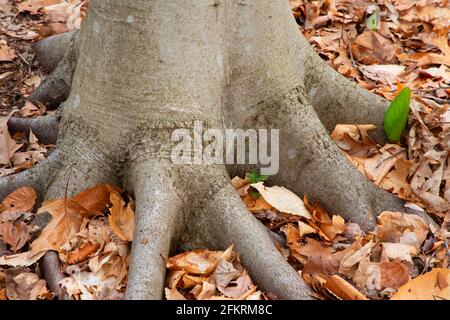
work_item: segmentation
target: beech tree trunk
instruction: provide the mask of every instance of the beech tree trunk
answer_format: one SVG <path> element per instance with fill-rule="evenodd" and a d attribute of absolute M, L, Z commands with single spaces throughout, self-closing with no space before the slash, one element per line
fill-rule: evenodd
<path fill-rule="evenodd" d="M 57 149 L 50 158 L 26 172 L 0 180 L 0 188 L 2 195 L 19 186 L 30 183 L 41 191 L 41 197 L 63 196 L 69 170 L 71 174 L 68 193 L 73 194 L 99 183 L 122 184 L 135 195 L 137 216 L 127 294 L 128 299 L 162 299 L 166 256 L 180 249 L 211 248 L 223 249 L 233 244 L 259 287 L 284 299 L 309 299 L 309 289 L 276 249 L 268 232 L 246 208 L 229 183 L 230 176 L 250 171 L 251 165 L 176 165 L 171 162 L 170 152 L 174 145 L 170 138 L 173 129 L 191 128 L 197 119 L 210 128 L 280 129 L 280 170 L 270 181 L 321 202 L 330 212 L 339 214 L 369 229 L 374 228 L 376 215 L 385 210 L 405 210 L 400 200 L 372 184 L 351 165 L 330 138 L 328 132 L 338 123 L 376 123 L 381 127 L 386 101 L 360 88 L 334 71 L 317 56 L 299 31 L 286 0 L 171 0 L 91 0 L 89 10 L 79 34 L 61 37 L 57 40 L 37 47 L 49 58 L 48 67 L 55 70 L 34 96 L 34 100 L 53 103 L 63 101 L 72 88 L 61 112 Z M 375 138 L 384 139 L 380 129 Z M 63 47 L 69 48 L 65 54 L 60 53 Z"/>

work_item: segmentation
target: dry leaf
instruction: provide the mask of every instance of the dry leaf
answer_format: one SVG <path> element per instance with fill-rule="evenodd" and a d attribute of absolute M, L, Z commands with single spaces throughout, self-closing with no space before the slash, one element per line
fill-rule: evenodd
<path fill-rule="evenodd" d="M 53 298 L 53 294 L 47 290 L 45 280 L 40 279 L 37 274 L 31 272 L 27 269 L 13 269 L 15 268 L 6 270 L 6 293 L 9 300 L 28 300 L 49 299 Z"/>
<path fill-rule="evenodd" d="M 14 139 L 12 139 L 9 133 L 7 124 L 12 114 L 12 113 L 7 116 L 0 119 L 0 166 L 1 164 L 5 165 L 10 164 L 10 160 L 14 153 L 19 150 L 22 146 L 22 144 L 18 144 Z"/>
<path fill-rule="evenodd" d="M 254 189 L 255 188 L 268 203 L 279 211 L 282 212 L 300 216 L 310 219 L 312 218 L 311 215 L 305 207 L 302 200 L 296 195 L 294 193 L 283 187 L 273 186 L 275 187 L 268 187 L 263 185 L 263 182 L 259 182 L 251 185 Z"/>
<path fill-rule="evenodd" d="M 343 300 L 370 300 L 367 298 L 354 287 L 342 278 L 337 275 L 333 275 L 328 277 L 326 281 L 326 288 L 333 292 L 338 297 Z"/>
<path fill-rule="evenodd" d="M 411 280 L 400 288 L 397 293 L 392 296 L 391 300 L 450 300 L 450 269 L 443 269 L 435 268 L 429 272 Z"/>
<path fill-rule="evenodd" d="M 110 226 L 118 237 L 122 240 L 127 241 L 133 241 L 134 219 L 134 204 L 131 198 L 129 199 L 127 205 L 119 193 L 115 192 L 111 192 L 110 197 L 110 201 L 112 205 L 110 209 L 111 214 L 108 218 Z"/>
<path fill-rule="evenodd" d="M 32 187 L 21 187 L 8 195 L 8 196 L 4 198 L 2 202 L 2 206 L 3 210 L 7 210 L 10 212 L 24 211 L 25 212 L 30 211 L 34 207 L 37 195 Z"/>

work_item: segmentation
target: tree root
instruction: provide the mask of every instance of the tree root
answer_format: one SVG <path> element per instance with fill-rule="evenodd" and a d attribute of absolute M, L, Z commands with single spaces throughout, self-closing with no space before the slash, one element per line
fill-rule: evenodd
<path fill-rule="evenodd" d="M 376 225 L 376 218 L 382 211 L 389 210 L 406 212 L 402 200 L 376 186 L 353 167 L 330 137 L 310 104 L 309 99 L 301 86 L 283 95 L 276 96 L 254 107 L 244 125 L 245 128 L 280 128 L 280 170 L 271 180 L 275 184 L 281 185 L 300 195 L 306 194 L 314 200 L 320 201 L 329 212 L 340 214 L 346 218 L 361 225 L 364 230 L 372 230 Z M 248 166 L 240 166 L 235 173 L 240 175 L 252 169 Z"/>
<path fill-rule="evenodd" d="M 64 300 L 68 299 L 67 295 L 63 294 L 60 284 L 59 284 L 65 277 L 61 269 L 61 262 L 59 258 L 58 253 L 54 251 L 49 251 L 39 260 L 39 266 L 45 280 L 50 291 L 54 293 L 57 298 Z"/>
<path fill-rule="evenodd" d="M 38 196 L 37 203 L 40 203 L 44 199 L 46 190 L 49 184 L 51 183 L 53 174 L 59 167 L 60 152 L 58 149 L 51 151 L 48 157 L 31 168 L 16 174 L 0 178 L 0 199 L 2 199 L 10 193 L 23 186 L 32 186 L 37 192 Z"/>
<path fill-rule="evenodd" d="M 269 232 L 248 210 L 229 182 L 228 175 L 223 174 L 214 179 L 215 187 L 208 187 L 205 191 L 203 208 L 194 209 L 189 223 L 190 229 L 187 235 L 199 238 L 210 247 L 223 250 L 233 243 L 240 256 L 244 266 L 248 269 L 252 277 L 260 288 L 277 296 L 281 299 L 299 299 L 306 300 L 311 299 L 309 288 L 276 248 Z M 191 240 L 185 243 L 195 242 Z M 217 184 L 218 180 L 222 184 Z"/>
<path fill-rule="evenodd" d="M 165 258 L 176 249 L 213 248 L 223 250 L 234 243 L 243 263 L 261 288 L 278 296 L 283 299 L 310 299 L 309 289 L 276 248 L 267 230 L 247 209 L 230 184 L 228 175 L 222 166 L 208 167 L 203 166 L 178 168 L 169 163 L 162 165 L 160 161 L 141 159 L 139 163 L 132 166 L 130 177 L 136 198 L 136 223 L 126 299 L 160 299 L 164 288 Z"/>
<path fill-rule="evenodd" d="M 298 54 L 302 54 L 305 59 L 303 66 L 306 67 L 304 73 L 304 81 L 305 89 L 310 101 L 323 125 L 330 133 L 337 124 L 374 124 L 378 127 L 370 132 L 371 137 L 379 143 L 384 143 L 386 139 L 383 126 L 384 114 L 388 107 L 390 102 L 383 98 L 362 88 L 354 82 L 340 74 L 325 62 L 314 50 L 308 43 L 305 38 L 301 36 L 296 43 L 295 47 Z"/>
<path fill-rule="evenodd" d="M 178 228 L 183 225 L 182 212 L 184 206 L 174 187 L 175 182 L 169 174 L 164 174 L 168 170 L 154 170 L 161 166 L 148 161 L 133 165 L 131 176 L 132 186 L 136 200 L 136 219 L 128 284 L 126 295 L 126 299 L 162 299 L 165 277 L 165 261 L 168 257 Z"/>
<path fill-rule="evenodd" d="M 37 103 L 41 103 L 51 108 L 57 108 L 61 102 L 65 101 L 69 96 L 74 72 L 78 58 L 79 49 L 78 48 L 78 33 L 65 34 L 56 38 L 50 38 L 43 40 L 36 45 L 36 50 L 40 59 L 52 72 L 31 95 L 27 98 L 30 102 Z M 63 57 L 54 68 L 55 63 L 60 59 L 64 46 L 66 46 L 66 50 Z M 48 55 L 49 59 L 45 59 Z"/>
<path fill-rule="evenodd" d="M 57 140 L 58 134 L 58 116 L 54 115 L 48 115 L 40 117 L 33 118 L 29 118 L 11 117 L 8 122 L 8 126 L 11 131 L 14 132 L 16 131 L 27 132 L 31 129 L 36 136 L 39 140 L 41 142 L 45 144 L 55 144 Z"/>
<path fill-rule="evenodd" d="M 72 38 L 76 43 L 78 40 L 78 35 L 79 31 L 72 31 L 48 37 L 37 42 L 33 47 L 37 59 L 43 68 L 49 73 L 53 72 L 57 66 L 63 59 L 68 48 L 72 47 L 71 46 Z"/>

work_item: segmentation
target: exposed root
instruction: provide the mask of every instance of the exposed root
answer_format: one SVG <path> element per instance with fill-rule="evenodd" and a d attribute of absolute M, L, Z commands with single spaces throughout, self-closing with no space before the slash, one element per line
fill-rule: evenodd
<path fill-rule="evenodd" d="M 57 108 L 61 102 L 65 101 L 69 97 L 74 72 L 78 58 L 78 44 L 76 40 L 78 38 L 75 33 L 71 38 L 71 39 L 63 58 L 58 64 L 54 70 L 27 99 L 34 103 L 41 103 L 52 108 Z"/>
<path fill-rule="evenodd" d="M 0 198 L 2 199 L 10 193 L 23 186 L 31 186 L 38 192 L 38 203 L 44 199 L 45 191 L 52 179 L 54 172 L 59 168 L 60 151 L 57 149 L 52 151 L 46 159 L 40 162 L 33 167 L 29 169 L 16 174 L 0 178 Z"/>
<path fill-rule="evenodd" d="M 33 118 L 29 118 L 11 117 L 8 122 L 8 126 L 10 130 L 14 132 L 16 131 L 27 132 L 31 129 L 36 136 L 39 140 L 41 142 L 45 144 L 55 144 L 57 140 L 58 134 L 58 117 L 55 115 L 49 115 L 45 116 Z"/>
<path fill-rule="evenodd" d="M 33 48 L 37 59 L 47 72 L 50 73 L 54 71 L 57 66 L 62 60 L 68 48 L 71 47 L 72 38 L 75 38 L 75 42 L 77 42 L 78 35 L 79 31 L 73 31 L 51 36 L 41 40 L 35 44 Z"/>
<path fill-rule="evenodd" d="M 39 260 L 39 266 L 49 289 L 55 294 L 57 298 L 62 299 L 67 299 L 67 296 L 63 295 L 59 282 L 65 278 L 65 277 L 61 269 L 61 263 L 57 252 L 53 251 L 49 251 Z"/>
<path fill-rule="evenodd" d="M 370 132 L 371 137 L 380 143 L 385 142 L 386 138 L 383 127 L 384 114 L 389 105 L 389 101 L 358 86 L 355 82 L 348 79 L 329 66 L 312 48 L 304 37 L 300 36 L 297 43 L 297 50 L 301 51 L 306 57 L 304 65 L 305 69 L 304 84 L 310 101 L 322 123 L 330 133 L 337 124 L 373 124 L 378 125 L 376 129 Z"/>
<path fill-rule="evenodd" d="M 210 194 L 205 196 L 204 208 L 192 211 L 193 218 L 189 223 L 191 236 L 196 243 L 196 238 L 200 238 L 211 247 L 223 250 L 231 244 L 235 244 L 236 251 L 240 256 L 244 266 L 248 269 L 252 277 L 260 287 L 266 291 L 274 294 L 282 299 L 311 299 L 309 288 L 276 248 L 268 230 L 248 211 L 225 175 L 216 179 L 215 184 L 218 180 L 224 182 L 220 188 L 206 188 Z"/>
<path fill-rule="evenodd" d="M 177 226 L 182 226 L 181 214 L 184 206 L 176 191 L 173 179 L 165 173 L 169 170 L 157 170 L 158 165 L 152 162 L 144 161 L 132 167 L 130 177 L 136 200 L 136 219 L 128 283 L 126 295 L 126 299 L 162 299 L 165 277 L 165 259 L 168 258 Z"/>
<path fill-rule="evenodd" d="M 376 216 L 385 210 L 404 211 L 403 202 L 393 195 L 377 187 L 359 172 L 354 167 L 345 157 L 337 146 L 331 139 L 309 102 L 309 98 L 301 87 L 299 87 L 283 95 L 275 97 L 257 105 L 245 124 L 246 128 L 269 128 L 280 129 L 280 157 L 279 172 L 271 179 L 274 183 L 285 187 L 300 195 L 306 194 L 314 200 L 319 200 L 329 212 L 335 212 L 359 224 L 366 230 L 370 230 L 376 226 Z M 241 166 L 237 173 L 242 174 L 250 170 L 248 166 Z"/>

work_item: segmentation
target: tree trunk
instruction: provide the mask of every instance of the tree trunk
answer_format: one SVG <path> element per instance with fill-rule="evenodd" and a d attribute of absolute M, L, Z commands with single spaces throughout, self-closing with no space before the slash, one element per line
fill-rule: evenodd
<path fill-rule="evenodd" d="M 163 290 L 165 266 L 163 258 L 179 248 L 225 248 L 234 242 L 246 266 L 261 288 L 285 299 L 308 299 L 308 288 L 276 249 L 267 231 L 247 210 L 229 183 L 229 174 L 247 172 L 252 166 L 242 165 L 176 165 L 171 162 L 170 154 L 175 142 L 171 141 L 172 131 L 179 128 L 192 129 L 196 120 L 202 121 L 205 127 L 225 129 L 229 128 L 280 129 L 280 170 L 272 179 L 275 184 L 285 186 L 300 195 L 305 194 L 322 202 L 327 209 L 359 223 L 366 229 L 373 228 L 377 214 L 384 210 L 403 210 L 402 201 L 378 188 L 361 175 L 346 159 L 326 132 L 339 123 L 381 123 L 386 101 L 361 89 L 332 70 L 315 54 L 299 32 L 286 0 L 253 1 L 249 0 L 154 1 L 144 0 L 91 0 L 89 11 L 78 36 L 60 38 L 70 44 L 67 54 L 55 53 L 55 59 L 62 59 L 46 87 L 41 88 L 40 97 L 44 97 L 55 87 L 51 82 L 62 77 L 66 85 L 71 85 L 70 94 L 62 110 L 56 161 L 50 159 L 32 169 L 34 182 L 47 197 L 63 196 L 70 170 L 69 195 L 99 183 L 123 183 L 136 197 L 136 224 L 127 294 L 129 299 L 161 299 Z M 14 187 L 26 182 L 32 174 L 23 173 L 16 177 Z M 55 41 L 41 50 L 59 50 L 61 42 Z M 67 96 L 67 92 L 55 98 L 58 102 Z M 377 137 L 383 140 L 382 131 L 377 131 Z"/>

